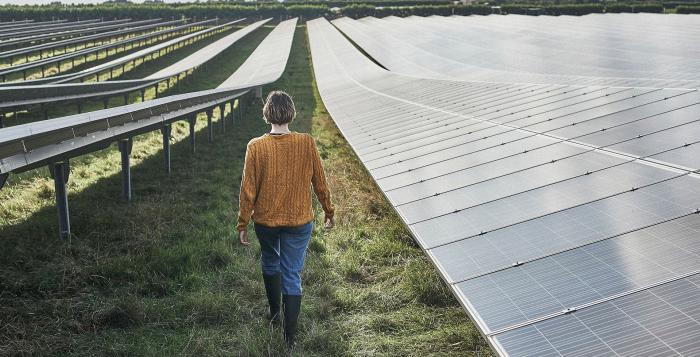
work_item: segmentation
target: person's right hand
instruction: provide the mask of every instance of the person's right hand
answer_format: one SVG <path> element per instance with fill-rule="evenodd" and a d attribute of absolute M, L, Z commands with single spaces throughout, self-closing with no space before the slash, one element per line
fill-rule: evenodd
<path fill-rule="evenodd" d="M 327 230 L 329 230 L 333 228 L 334 226 L 334 218 L 326 218 L 325 224 L 324 227 Z"/>

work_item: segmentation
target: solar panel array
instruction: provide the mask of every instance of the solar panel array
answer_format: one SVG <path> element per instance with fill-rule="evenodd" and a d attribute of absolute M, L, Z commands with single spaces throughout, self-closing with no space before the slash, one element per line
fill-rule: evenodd
<path fill-rule="evenodd" d="M 4 48 L 21 45 L 25 46 L 29 44 L 41 41 L 60 39 L 72 37 L 85 34 L 92 34 L 122 28 L 126 28 L 130 26 L 129 19 L 123 19 L 111 21 L 99 22 L 91 24 L 74 26 L 67 22 L 62 24 L 65 27 L 60 27 L 46 31 L 42 29 L 36 30 L 32 30 L 30 34 L 24 29 L 19 32 L 25 32 L 21 35 L 17 33 L 13 34 L 12 38 L 6 38 L 0 42 L 0 48 Z M 152 23 L 160 19 L 142 20 L 141 23 Z"/>
<path fill-rule="evenodd" d="M 271 19 L 264 19 L 251 24 L 207 45 L 177 62 L 141 79 L 80 83 L 67 83 L 0 87 L 0 95 L 3 99 L 0 103 L 0 109 L 21 107 L 41 103 L 73 101 L 132 92 L 152 85 L 200 66 L 207 62 L 231 46 L 239 40 L 267 23 Z M 86 69 L 75 74 L 63 76 L 64 77 L 81 78 L 137 59 L 161 50 L 178 42 L 193 38 L 193 36 L 186 35 L 141 50 L 106 63 Z M 242 20 L 237 20 L 211 29 L 215 30 Z M 203 30 L 193 34 L 201 34 Z M 36 81 L 27 81 L 31 83 Z"/>
<path fill-rule="evenodd" d="M 171 123 L 182 120 L 190 121 L 190 141 L 194 145 L 194 127 L 197 114 L 203 112 L 207 113 L 209 136 L 212 141 L 212 115 L 215 108 L 220 110 L 219 122 L 222 132 L 225 127 L 224 107 L 230 103 L 230 116 L 233 121 L 234 106 L 233 101 L 254 89 L 278 80 L 285 69 L 294 36 L 297 18 L 279 23 L 266 37 L 243 64 L 225 81 L 215 89 L 179 94 L 128 105 L 4 128 L 0 128 L 0 189 L 4 185 L 9 174 L 22 172 L 48 164 L 56 186 L 56 200 L 59 219 L 59 237 L 64 238 L 70 237 L 66 188 L 69 160 L 75 157 L 102 149 L 117 141 L 121 152 L 123 194 L 128 200 L 131 196 L 131 180 L 129 161 L 133 136 L 156 130 L 163 131 L 164 156 L 168 173 L 170 169 L 169 151 Z M 269 20 L 262 20 L 217 41 L 216 48 L 208 46 L 182 62 L 192 66 L 199 65 L 222 51 L 244 35 L 258 28 Z M 182 70 L 181 62 L 173 64 L 175 70 Z"/>
<path fill-rule="evenodd" d="M 189 40 L 222 31 L 243 19 L 239 19 L 227 23 L 202 29 L 198 31 L 188 33 L 131 53 L 113 60 L 74 73 L 56 76 L 29 81 L 17 81 L 6 84 L 10 86 L 21 84 L 27 84 L 34 85 L 44 83 L 65 83 L 81 79 L 111 68 L 127 63 L 150 54 L 156 53 L 167 48 Z M 28 69 L 39 68 L 43 69 L 46 65 L 55 63 L 59 64 L 64 61 L 71 60 L 93 54 L 98 54 L 102 51 L 106 52 L 111 48 L 124 47 L 128 44 L 141 43 L 146 39 L 158 38 L 165 34 L 170 34 L 181 31 L 188 31 L 194 28 L 211 23 L 217 20 L 206 20 L 192 23 L 121 40 L 115 43 L 110 43 L 43 59 L 12 66 L 0 69 L 0 77 L 15 73 L 25 73 Z"/>
<path fill-rule="evenodd" d="M 46 42 L 14 49 L 0 52 L 0 59 L 10 58 L 11 59 L 20 56 L 45 50 L 58 48 L 70 45 L 84 44 L 84 48 L 88 48 L 87 44 L 94 46 L 108 42 L 112 38 L 117 38 L 126 36 L 135 33 L 147 33 L 147 31 L 158 28 L 164 28 L 176 24 L 186 23 L 187 19 L 179 19 L 170 21 L 153 23 L 140 26 L 134 26 L 134 23 L 130 23 L 128 28 L 104 32 L 100 32 L 96 34 L 83 36 L 78 36 L 62 40 Z"/>
<path fill-rule="evenodd" d="M 245 75 L 246 81 L 233 82 L 228 79 L 216 89 L 182 94 L 119 107 L 9 127 L 0 130 L 0 173 L 21 172 L 66 155 L 67 152 L 78 150 L 82 147 L 105 141 L 109 142 L 131 130 L 142 129 L 142 125 L 162 124 L 165 114 L 171 111 L 179 113 L 169 115 L 168 120 L 173 120 L 183 117 L 178 111 L 187 109 L 189 104 L 203 105 L 207 107 L 215 107 L 221 102 L 225 102 L 244 93 L 249 89 L 275 81 L 283 72 L 288 58 L 297 19 L 281 22 L 255 50 L 238 70 L 230 78 L 243 78 L 239 71 L 251 71 L 260 75 Z M 109 125 L 109 119 L 121 118 L 126 115 L 130 118 L 126 122 L 119 120 L 117 125 Z M 29 143 L 38 141 L 40 145 Z M 141 121 L 147 119 L 154 122 Z"/>
<path fill-rule="evenodd" d="M 693 86 L 697 72 L 686 81 L 661 65 L 645 69 L 655 75 L 638 82 L 620 65 L 607 71 L 549 73 L 562 47 L 542 51 L 542 64 L 534 63 L 519 51 L 537 54 L 537 47 L 553 46 L 548 31 L 513 30 L 520 21 L 536 27 L 539 18 L 486 17 L 469 18 L 389 19 L 338 20 L 334 22 L 354 42 L 388 70 L 379 67 L 359 51 L 328 21 L 321 19 L 307 22 L 315 76 L 322 98 L 334 121 L 395 209 L 496 352 L 510 356 L 603 355 L 700 355 L 700 213 L 700 93 Z M 623 39 L 635 35 L 635 20 L 650 24 L 667 23 L 663 29 L 678 34 L 687 18 L 677 23 L 651 16 L 606 16 L 544 18 L 542 28 L 561 28 L 568 36 L 581 35 L 575 47 L 586 49 L 597 45 L 600 56 L 607 56 L 607 46 L 643 46 Z M 465 30 L 469 25 L 511 36 L 519 48 Z M 580 34 L 576 26 L 595 22 L 600 28 L 618 28 L 616 34 Z M 488 53 L 459 57 L 468 46 L 483 41 Z M 700 35 L 690 27 L 677 44 L 699 43 Z M 698 48 L 675 48 L 674 59 L 680 61 Z M 564 65 L 575 69 L 590 57 L 571 57 Z M 679 83 L 676 89 L 656 88 L 649 83 Z M 458 46 L 441 42 L 440 37 L 461 39 Z M 518 68 L 500 62 L 510 56 Z M 596 62 L 599 67 L 613 63 L 608 59 Z M 598 43 L 593 38 L 610 39 Z M 573 84 L 582 79 L 587 85 Z"/>

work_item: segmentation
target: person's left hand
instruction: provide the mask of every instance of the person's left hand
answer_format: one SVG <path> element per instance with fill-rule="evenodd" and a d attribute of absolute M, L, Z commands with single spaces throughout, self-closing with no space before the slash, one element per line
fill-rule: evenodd
<path fill-rule="evenodd" d="M 246 246 L 250 245 L 248 238 L 247 230 L 243 230 L 239 231 L 239 240 L 240 244 Z"/>
<path fill-rule="evenodd" d="M 334 226 L 335 222 L 334 223 L 334 218 L 326 218 L 324 227 L 326 231 L 327 230 L 331 230 Z"/>

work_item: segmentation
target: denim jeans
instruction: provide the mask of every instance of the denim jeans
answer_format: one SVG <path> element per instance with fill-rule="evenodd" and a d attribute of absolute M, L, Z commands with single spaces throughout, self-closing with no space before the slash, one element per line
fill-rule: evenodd
<path fill-rule="evenodd" d="M 313 221 L 303 225 L 294 227 L 266 227 L 255 223 L 255 231 L 261 247 L 261 259 L 262 271 L 264 275 L 270 275 L 281 273 L 282 288 L 281 288 L 282 294 L 289 295 L 302 295 L 301 278 L 301 273 L 304 263 L 305 256 L 312 232 L 313 225 Z"/>

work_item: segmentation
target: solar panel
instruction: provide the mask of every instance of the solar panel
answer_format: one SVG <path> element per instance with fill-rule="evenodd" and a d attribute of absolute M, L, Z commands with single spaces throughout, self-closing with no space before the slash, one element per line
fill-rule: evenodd
<path fill-rule="evenodd" d="M 598 63 L 627 77 L 572 75 L 564 68 L 558 76 L 538 72 L 526 55 L 508 71 L 514 78 L 501 76 L 510 59 L 501 57 L 490 63 L 491 56 L 505 56 L 495 41 L 512 36 L 523 41 L 524 50 L 531 51 L 540 43 L 556 43 L 535 20 L 516 18 L 513 23 L 498 17 L 480 17 L 472 23 L 463 18 L 334 20 L 336 26 L 389 70 L 382 69 L 365 57 L 325 19 L 308 22 L 315 76 L 323 102 L 348 142 L 497 353 L 511 356 L 636 354 L 659 353 L 693 354 L 698 348 L 699 319 L 687 318 L 659 322 L 654 308 L 675 312 L 673 317 L 698 315 L 698 310 L 687 298 L 697 291 L 700 268 L 699 213 L 700 96 L 692 81 L 682 81 L 670 72 L 657 71 L 658 78 L 635 79 L 642 69 L 635 72 L 619 58 L 633 51 L 650 50 L 650 46 L 627 44 L 618 32 L 612 35 L 621 48 L 611 50 L 612 63 Z M 552 26 L 562 26 L 569 37 L 585 29 L 580 47 L 607 55 L 595 41 L 619 20 L 623 28 L 639 28 L 632 18 L 609 16 L 582 19 L 565 17 L 544 20 Z M 453 41 L 473 50 L 475 65 L 463 72 L 456 71 L 463 49 L 448 46 Z M 669 64 L 690 58 L 680 49 L 673 49 L 674 58 L 657 57 Z M 633 86 L 653 84 L 678 83 L 678 89 Z M 651 17 L 661 27 L 680 33 L 671 23 Z M 467 28 L 492 37 L 472 38 Z M 586 66 L 572 57 L 565 67 Z M 521 21 L 527 29 L 513 36 Z M 623 78 L 626 86 L 609 86 Z M 564 49 L 569 57 L 575 50 L 570 46 Z M 686 42 L 694 36 L 679 34 Z M 670 300 L 658 298 L 663 290 Z M 432 64 L 436 53 L 444 57 Z M 494 50 L 481 51 L 488 43 Z M 570 82 L 581 78 L 586 85 Z"/>

